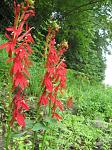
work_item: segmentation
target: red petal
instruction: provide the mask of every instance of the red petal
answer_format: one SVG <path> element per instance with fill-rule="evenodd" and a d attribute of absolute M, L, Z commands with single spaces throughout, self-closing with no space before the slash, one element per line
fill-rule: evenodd
<path fill-rule="evenodd" d="M 31 54 L 32 52 L 32 50 L 30 46 L 29 45 L 28 43 L 27 45 L 26 45 L 29 53 Z"/>
<path fill-rule="evenodd" d="M 24 17 L 24 21 L 26 21 L 30 15 L 31 14 L 26 14 Z"/>
<path fill-rule="evenodd" d="M 25 101 L 23 101 L 25 100 L 21 101 L 21 105 L 25 110 L 29 110 L 29 107 Z"/>
<path fill-rule="evenodd" d="M 45 93 L 44 92 L 40 98 L 39 103 L 41 105 L 47 106 L 46 105 L 48 104 L 48 100 L 46 96 L 45 97 Z"/>
<path fill-rule="evenodd" d="M 72 108 L 73 106 L 73 101 L 72 97 L 69 97 L 66 103 L 67 107 L 68 108 Z"/>
<path fill-rule="evenodd" d="M 59 100 L 56 101 L 56 106 L 59 107 L 60 110 L 63 111 L 63 105 L 61 101 Z"/>
<path fill-rule="evenodd" d="M 9 44 L 6 48 L 6 52 L 9 52 L 11 48 Z"/>
<path fill-rule="evenodd" d="M 52 117 L 54 118 L 55 117 L 58 121 L 62 120 L 62 117 L 56 113 L 53 113 Z"/>
<path fill-rule="evenodd" d="M 13 27 L 9 27 L 5 29 L 8 31 L 14 31 L 14 28 Z"/>
<path fill-rule="evenodd" d="M 17 108 L 17 111 L 21 106 L 21 98 L 19 97 L 18 96 L 16 100 L 15 98 L 15 104 Z M 16 101 L 17 101 L 17 102 L 16 103 Z"/>
<path fill-rule="evenodd" d="M 11 58 L 6 61 L 8 63 L 14 60 L 14 58 Z"/>
<path fill-rule="evenodd" d="M 14 87 L 17 87 L 19 84 L 22 89 L 23 91 L 24 89 L 28 84 L 28 81 L 24 76 L 22 73 L 17 72 L 14 77 L 13 79 L 14 83 Z"/>
<path fill-rule="evenodd" d="M 26 58 L 24 58 L 24 63 L 26 67 L 30 67 L 31 64 L 32 66 L 32 62 Z"/>
<path fill-rule="evenodd" d="M 25 33 L 18 38 L 18 41 L 20 41 L 29 34 L 32 29 L 33 28 L 35 27 L 33 27 L 31 28 Z"/>
<path fill-rule="evenodd" d="M 6 38 L 9 40 L 11 40 L 11 39 L 7 33 L 5 33 Z"/>
<path fill-rule="evenodd" d="M 24 68 L 22 69 L 25 74 L 29 77 L 30 77 L 30 73 Z"/>
<path fill-rule="evenodd" d="M 61 55 L 67 50 L 65 48 L 61 48 L 63 49 L 59 50 L 59 55 Z"/>
<path fill-rule="evenodd" d="M 25 49 L 21 46 L 19 47 L 15 50 L 16 53 L 16 55 L 17 53 L 22 60 L 25 56 L 27 59 L 28 55 L 28 54 Z"/>
<path fill-rule="evenodd" d="M 17 121 L 20 126 L 24 127 L 26 124 L 24 120 L 24 118 L 22 114 L 18 113 L 17 114 Z"/>
<path fill-rule="evenodd" d="M 52 92 L 53 88 L 53 85 L 51 79 L 48 75 L 47 73 L 45 76 L 44 82 L 48 91 Z"/>
<path fill-rule="evenodd" d="M 55 104 L 56 99 L 51 93 L 48 95 L 48 99 L 49 97 L 53 104 L 54 102 Z"/>
<path fill-rule="evenodd" d="M 21 71 L 23 67 L 22 63 L 21 62 L 17 57 L 16 59 L 15 57 L 14 62 L 12 69 L 12 71 L 15 75 L 17 72 L 21 72 Z"/>
<path fill-rule="evenodd" d="M 26 31 L 30 30 L 29 29 L 28 23 L 26 23 Z"/>
<path fill-rule="evenodd" d="M 7 45 L 8 47 L 9 42 L 7 42 L 5 43 L 1 45 L 0 44 L 0 49 L 2 49 L 6 47 Z"/>
<path fill-rule="evenodd" d="M 25 41 L 29 42 L 34 43 L 34 40 L 31 35 L 28 35 L 27 38 L 27 40 Z"/>
<path fill-rule="evenodd" d="M 21 23 L 18 28 L 16 33 L 18 37 L 20 34 L 21 34 L 24 23 L 24 21 L 22 22 Z"/>

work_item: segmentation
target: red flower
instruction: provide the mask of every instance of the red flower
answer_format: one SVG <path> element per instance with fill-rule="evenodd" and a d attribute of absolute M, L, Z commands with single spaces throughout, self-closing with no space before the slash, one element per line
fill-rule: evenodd
<path fill-rule="evenodd" d="M 49 29 L 48 34 L 46 38 L 46 39 L 48 43 L 46 44 L 50 46 L 47 48 L 49 48 L 47 56 L 46 67 L 46 73 L 45 73 L 43 82 L 42 86 L 44 87 L 44 91 L 46 91 L 47 92 L 43 92 L 40 98 L 39 103 L 41 105 L 45 105 L 43 106 L 50 105 L 48 106 L 52 108 L 52 115 L 53 119 L 54 117 L 58 120 L 62 119 L 62 117 L 56 113 L 56 109 L 59 108 L 62 112 L 63 110 L 63 105 L 61 101 L 57 99 L 57 94 L 59 90 L 62 91 L 62 89 L 66 87 L 66 64 L 64 62 L 64 58 L 62 61 L 61 58 L 63 53 L 65 52 L 66 48 L 63 48 L 58 51 L 55 47 L 55 34 L 53 30 L 53 33 L 49 27 Z"/>
<path fill-rule="evenodd" d="M 48 73 L 47 72 L 44 78 L 44 83 L 46 87 L 46 89 L 50 92 L 54 91 L 53 90 L 53 87 L 52 80 Z"/>
<path fill-rule="evenodd" d="M 14 64 L 13 65 L 12 69 L 12 73 L 15 74 L 18 72 L 21 72 L 23 68 L 23 66 L 20 60 L 16 57 L 16 58 L 13 59 Z"/>
<path fill-rule="evenodd" d="M 29 110 L 29 106 L 27 104 L 23 99 L 21 102 L 21 107 L 26 110 Z"/>
<path fill-rule="evenodd" d="M 63 111 L 63 105 L 61 101 L 60 100 L 56 100 L 55 105 L 57 107 L 62 111 Z"/>
<path fill-rule="evenodd" d="M 26 77 L 20 72 L 18 71 L 15 75 L 13 79 L 14 87 L 15 88 L 19 86 L 20 86 L 20 87 L 23 91 L 24 89 L 28 84 L 28 81 Z"/>
<path fill-rule="evenodd" d="M 72 108 L 73 106 L 73 101 L 72 97 L 70 97 L 67 99 L 66 106 L 67 104 L 67 108 Z"/>
<path fill-rule="evenodd" d="M 58 121 L 62 120 L 62 118 L 59 114 L 55 113 L 53 113 L 52 116 L 52 118 L 56 118 Z"/>
<path fill-rule="evenodd" d="M 18 54 L 18 56 L 21 60 L 25 58 L 28 58 L 28 54 L 24 47 L 22 46 L 21 46 L 17 48 L 16 48 L 15 52 L 17 56 Z"/>
<path fill-rule="evenodd" d="M 42 105 L 46 106 L 48 104 L 48 100 L 46 96 L 46 92 L 44 92 L 41 96 L 39 100 L 39 104 Z"/>
<path fill-rule="evenodd" d="M 53 93 L 49 93 L 48 95 L 48 99 L 50 99 L 53 104 L 55 103 L 56 99 L 53 94 L 52 96 L 52 94 Z"/>
<path fill-rule="evenodd" d="M 22 90 L 19 89 L 17 93 L 15 95 L 13 100 L 15 105 L 15 107 L 18 111 L 19 110 L 22 108 L 26 110 L 29 110 L 29 106 L 27 104 L 24 99 L 24 96 L 21 96 L 21 94 Z"/>
<path fill-rule="evenodd" d="M 29 110 L 29 106 L 27 104 L 24 100 L 24 96 L 21 96 L 21 94 L 22 90 L 19 89 L 17 93 L 15 95 L 13 100 L 14 102 L 14 107 L 13 116 L 11 122 L 12 125 L 15 120 L 16 120 L 20 126 L 24 127 L 25 125 L 25 120 L 24 122 L 25 116 L 26 115 L 22 114 L 22 109 L 27 110 Z"/>
<path fill-rule="evenodd" d="M 19 125 L 23 127 L 26 125 L 24 118 L 24 115 L 21 114 L 17 112 L 17 116 L 16 119 Z"/>

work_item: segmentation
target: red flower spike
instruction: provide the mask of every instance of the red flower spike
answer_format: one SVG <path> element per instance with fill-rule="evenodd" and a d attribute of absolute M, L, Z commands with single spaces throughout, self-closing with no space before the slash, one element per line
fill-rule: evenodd
<path fill-rule="evenodd" d="M 45 106 L 49 105 L 50 108 L 51 106 L 52 112 L 52 117 L 57 119 L 58 121 L 62 119 L 62 117 L 58 114 L 56 113 L 56 109 L 59 108 L 62 112 L 63 110 L 63 105 L 61 101 L 57 99 L 57 95 L 58 91 L 62 92 L 62 89 L 66 87 L 66 66 L 64 62 L 64 59 L 61 60 L 62 55 L 66 50 L 66 48 L 63 48 L 58 51 L 55 47 L 55 31 L 52 31 L 49 27 L 48 34 L 46 37 L 47 45 L 49 45 L 48 50 L 47 58 L 45 66 L 46 68 L 46 72 L 44 76 L 44 81 L 43 79 L 42 86 L 44 87 L 44 91 L 46 91 L 47 92 L 43 92 L 40 98 L 39 103 L 40 105 L 44 105 Z M 66 46 L 67 48 L 67 43 L 63 44 L 62 42 L 62 46 Z"/>
<path fill-rule="evenodd" d="M 23 91 L 28 85 L 28 78 L 30 75 L 27 69 L 28 69 L 31 64 L 31 61 L 28 59 L 30 54 L 32 53 L 32 50 L 30 46 L 30 43 L 34 43 L 34 41 L 32 37 L 30 32 L 32 28 L 30 28 L 28 27 L 28 23 L 26 22 L 30 16 L 34 16 L 34 11 L 29 9 L 29 4 L 26 0 L 26 5 L 23 4 L 25 3 L 17 4 L 16 5 L 16 0 L 14 0 L 14 25 L 10 27 L 6 28 L 7 33 L 5 33 L 5 35 L 8 40 L 9 41 L 5 43 L 0 46 L 0 49 L 6 48 L 9 58 L 9 60 L 7 60 L 8 63 L 11 62 L 13 63 L 10 74 L 11 74 L 13 83 L 13 89 L 15 93 L 12 103 L 12 105 L 11 105 L 13 109 L 12 116 L 11 125 L 13 125 L 13 122 L 16 120 L 20 126 L 24 127 L 25 125 L 25 120 L 24 122 L 25 115 L 23 114 L 23 110 L 29 110 L 29 106 L 27 104 L 24 99 L 23 92 Z M 14 56 L 13 58 L 11 57 Z"/>

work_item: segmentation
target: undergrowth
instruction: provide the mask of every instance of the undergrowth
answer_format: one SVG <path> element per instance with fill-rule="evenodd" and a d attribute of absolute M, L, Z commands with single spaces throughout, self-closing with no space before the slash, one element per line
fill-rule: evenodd
<path fill-rule="evenodd" d="M 59 99 L 61 99 L 64 105 L 64 111 L 60 113 L 64 119 L 60 122 L 55 122 L 57 121 L 46 116 L 45 112 L 39 112 L 42 118 L 39 123 L 35 124 L 34 121 L 36 119 L 37 115 L 35 111 L 35 107 L 37 107 L 37 103 L 39 99 L 41 89 L 40 85 L 44 74 L 44 70 L 42 68 L 43 64 L 42 60 L 40 63 L 34 60 L 31 68 L 29 71 L 31 75 L 29 86 L 26 90 L 29 100 L 31 107 L 29 111 L 26 116 L 26 128 L 21 130 L 18 126 L 18 130 L 16 132 L 13 128 L 12 139 L 12 145 L 8 149 L 15 150 L 15 149 L 22 150 L 28 150 L 32 149 L 33 135 L 34 133 L 36 137 L 35 145 L 37 149 L 41 149 L 41 142 L 44 137 L 45 145 L 45 150 L 104 150 L 112 150 L 112 88 L 101 84 L 102 83 L 90 83 L 87 77 L 83 74 L 78 74 L 78 76 L 74 70 L 67 70 L 67 87 L 63 95 L 58 94 Z M 2 134 L 5 134 L 5 128 L 7 125 L 8 113 L 8 109 L 4 110 L 3 103 L 4 99 L 7 108 L 7 103 L 9 95 L 7 94 L 9 81 L 9 67 L 11 66 L 6 65 L 7 55 L 5 51 L 1 51 L 0 54 L 0 102 L 1 122 L 0 120 L 1 125 L 1 129 Z M 66 102 L 66 101 L 70 99 L 73 101 L 72 107 L 68 108 Z M 0 35 L 0 44 L 4 42 L 4 37 Z M 43 137 L 43 132 L 46 132 L 45 136 Z M 1 140 L 4 142 L 4 139 Z"/>

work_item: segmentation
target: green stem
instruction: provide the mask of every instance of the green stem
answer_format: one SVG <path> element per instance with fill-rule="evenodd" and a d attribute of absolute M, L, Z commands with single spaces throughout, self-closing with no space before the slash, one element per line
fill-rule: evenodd
<path fill-rule="evenodd" d="M 36 132 L 34 130 L 33 134 L 33 138 L 32 145 L 32 150 L 34 150 L 36 141 Z"/>
<path fill-rule="evenodd" d="M 46 129 L 43 136 L 43 137 L 41 150 L 44 150 L 44 144 L 46 136 Z"/>
<path fill-rule="evenodd" d="M 10 106 L 12 102 L 12 95 L 11 90 L 12 84 L 10 82 L 10 78 L 8 78 L 8 83 L 10 83 L 6 86 L 8 86 L 7 89 L 9 92 L 9 96 L 8 94 L 9 98 L 8 97 L 9 104 L 6 109 L 6 116 L 8 116 L 8 118 L 6 120 L 7 128 L 5 138 L 5 146 L 6 150 L 9 150 L 9 148 L 11 137 L 11 132 L 10 121 L 11 113 Z"/>
<path fill-rule="evenodd" d="M 5 145 L 6 150 L 9 150 L 10 141 L 11 133 L 11 129 L 9 123 L 8 121 L 8 123 L 7 132 L 5 140 L 6 140 Z"/>
<path fill-rule="evenodd" d="M 51 101 L 49 101 L 49 116 L 51 116 Z"/>

